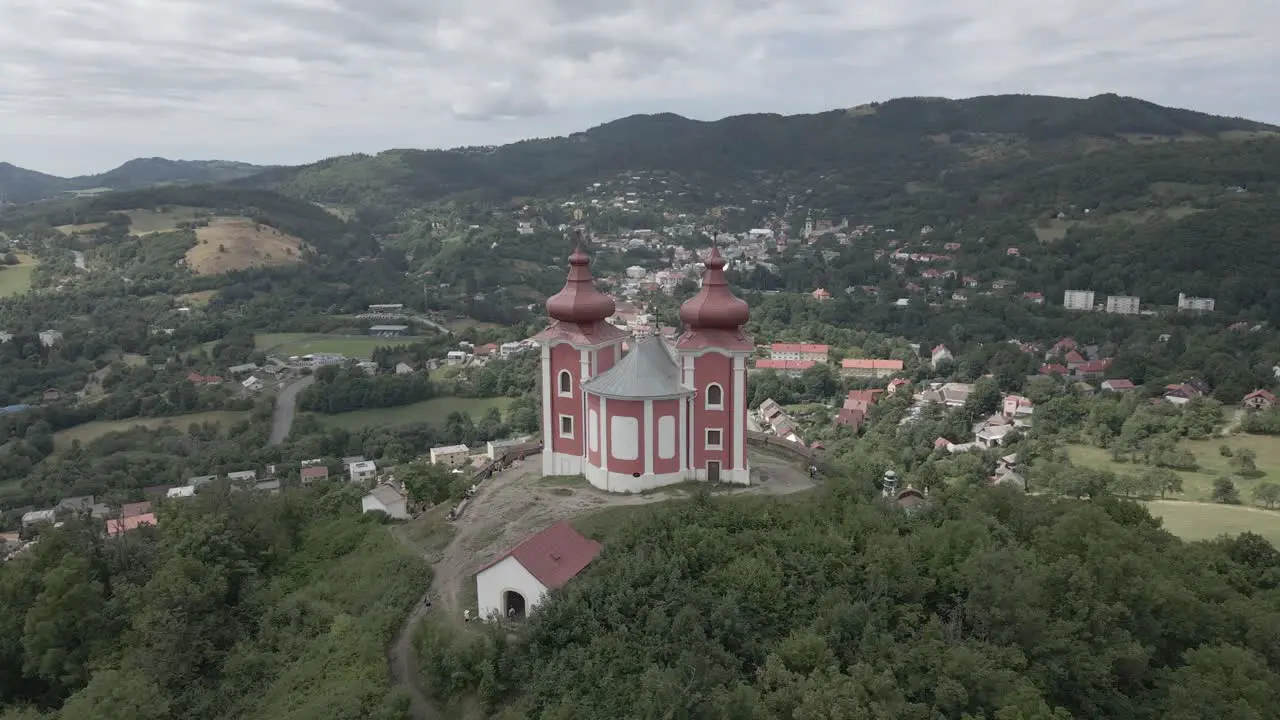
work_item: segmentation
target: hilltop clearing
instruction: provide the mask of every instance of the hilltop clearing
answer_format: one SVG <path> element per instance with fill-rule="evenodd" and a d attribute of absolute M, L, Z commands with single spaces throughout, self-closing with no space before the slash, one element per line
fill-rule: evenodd
<path fill-rule="evenodd" d="M 284 265 L 302 262 L 302 240 L 244 217 L 218 217 L 211 220 L 209 225 L 196 230 L 197 244 L 186 252 L 185 257 L 188 266 L 197 274 L 210 275 L 257 267 Z"/>

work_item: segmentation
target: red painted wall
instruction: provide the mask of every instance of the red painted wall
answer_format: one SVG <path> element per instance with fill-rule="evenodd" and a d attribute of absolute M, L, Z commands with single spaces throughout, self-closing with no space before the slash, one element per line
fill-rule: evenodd
<path fill-rule="evenodd" d="M 585 429 L 581 409 L 581 358 L 580 351 L 567 344 L 559 344 L 552 347 L 550 355 L 552 390 L 551 394 L 552 414 L 551 421 L 553 425 L 552 438 L 554 452 L 581 456 L 585 444 Z M 561 438 L 560 431 L 560 415 L 571 415 L 574 419 L 574 435 L 573 439 Z M 559 391 L 559 375 L 566 369 L 572 376 L 572 397 L 561 397 Z"/>
<path fill-rule="evenodd" d="M 598 376 L 615 365 L 617 356 L 619 352 L 620 345 L 615 346 L 607 346 L 594 352 L 594 373 Z"/>
<path fill-rule="evenodd" d="M 603 438 L 600 428 L 597 426 L 597 440 L 596 449 L 593 451 L 590 446 L 589 439 L 589 429 L 584 429 L 584 440 L 587 441 L 587 455 L 588 461 L 592 466 L 600 467 L 601 461 L 600 449 Z M 597 425 L 599 421 L 600 397 L 588 394 L 587 399 L 588 414 L 586 422 L 590 423 L 591 411 L 597 412 Z"/>
<path fill-rule="evenodd" d="M 728 355 L 713 352 L 694 358 L 694 379 L 696 392 L 692 416 L 692 468 L 705 471 L 707 461 L 720 460 L 722 469 L 734 468 L 734 448 L 739 440 L 733 437 L 734 427 L 733 416 L 741 401 L 734 397 L 733 372 L 733 359 Z M 723 410 L 706 410 L 705 405 L 707 386 L 712 383 L 720 384 L 723 392 Z M 706 450 L 706 432 L 707 428 L 719 428 L 722 432 L 722 450 Z"/>
<path fill-rule="evenodd" d="M 652 427 L 648 429 L 654 439 L 652 444 L 653 458 L 653 473 L 658 474 L 674 473 L 680 469 L 680 448 L 683 443 L 683 439 L 680 435 L 680 424 L 679 419 L 680 405 L 684 400 L 669 399 L 652 401 Z M 659 419 L 664 416 L 670 416 L 674 419 L 675 434 L 674 455 L 669 459 L 661 459 L 659 452 Z"/>
<path fill-rule="evenodd" d="M 635 460 L 624 460 L 616 457 L 614 439 L 609 437 L 609 448 L 608 471 L 614 473 L 630 474 L 637 473 L 644 473 L 645 469 L 644 453 L 646 430 L 644 426 L 644 400 L 625 400 L 609 399 L 606 404 L 607 412 L 610 419 L 606 424 L 606 432 L 612 432 L 612 417 L 630 417 L 636 419 L 637 432 L 636 443 L 637 452 Z"/>

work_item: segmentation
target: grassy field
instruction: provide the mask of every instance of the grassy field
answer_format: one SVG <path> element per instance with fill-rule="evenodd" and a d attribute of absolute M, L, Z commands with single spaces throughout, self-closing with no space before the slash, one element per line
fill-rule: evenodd
<path fill-rule="evenodd" d="M 162 212 L 157 212 L 151 209 L 141 209 L 129 210 L 124 212 L 130 219 L 130 235 L 142 235 L 173 230 L 181 223 L 192 221 L 205 210 L 187 207 L 174 207 Z"/>
<path fill-rule="evenodd" d="M 71 235 L 83 232 L 90 232 L 106 226 L 106 222 L 96 222 L 94 223 L 88 223 L 72 225 L 63 225 L 55 227 L 54 229 L 66 235 Z"/>
<path fill-rule="evenodd" d="M 333 415 L 317 415 L 323 426 L 357 430 L 374 427 L 395 427 L 425 422 L 431 424 L 443 424 L 448 415 L 455 411 L 467 412 L 476 420 L 491 408 L 496 407 L 503 410 L 511 403 L 511 398 L 475 398 L 441 397 L 417 403 L 396 407 L 355 411 Z"/>
<path fill-rule="evenodd" d="M 286 265 L 299 263 L 302 259 L 302 240 L 268 226 L 260 225 L 248 218 L 238 217 L 213 218 L 209 225 L 196 230 L 197 244 L 186 252 L 185 258 L 188 266 L 197 274 L 211 275 L 257 267 Z"/>
<path fill-rule="evenodd" d="M 1280 512 L 1266 510 L 1262 508 L 1165 500 L 1145 503 L 1151 515 L 1162 518 L 1165 529 L 1188 541 L 1212 539 L 1221 535 L 1235 535 L 1247 530 L 1267 538 L 1273 545 L 1280 546 Z"/>
<path fill-rule="evenodd" d="M 1280 482 L 1280 437 L 1247 435 L 1241 435 L 1195 441 L 1183 441 L 1182 446 L 1193 453 L 1200 468 L 1194 471 L 1178 471 L 1183 478 L 1183 500 L 1210 501 L 1214 479 L 1222 475 L 1232 474 L 1229 459 L 1220 455 L 1219 447 L 1225 444 L 1234 451 L 1250 447 L 1257 455 L 1256 463 L 1262 475 L 1252 478 L 1232 477 L 1245 502 L 1251 502 L 1250 490 L 1262 482 Z M 1140 464 L 1114 462 L 1107 450 L 1093 447 L 1073 445 L 1067 449 L 1073 464 L 1111 470 L 1118 473 L 1140 472 L 1147 467 Z"/>
<path fill-rule="evenodd" d="M 0 272 L 0 298 L 24 293 L 31 288 L 32 280 L 32 274 L 38 262 L 34 257 L 24 253 L 16 253 L 20 264 L 13 266 L 6 266 Z"/>
<path fill-rule="evenodd" d="M 126 431 L 136 426 L 142 426 L 152 429 L 169 426 L 184 430 L 192 423 L 213 422 L 224 425 L 232 424 L 248 417 L 248 411 L 210 411 L 160 418 L 133 418 L 110 421 L 95 421 L 56 432 L 54 436 L 55 448 L 67 447 L 74 440 L 80 440 L 83 445 L 112 432 Z"/>
<path fill-rule="evenodd" d="M 175 300 L 188 306 L 203 307 L 209 303 L 218 294 L 219 290 L 205 290 L 180 295 L 176 296 Z"/>
<path fill-rule="evenodd" d="M 255 344 L 256 348 L 281 356 L 289 356 L 322 353 L 342 354 L 350 357 L 369 358 L 376 347 L 413 343 L 413 338 L 377 338 L 360 335 L 336 335 L 293 333 L 264 333 L 255 335 Z"/>

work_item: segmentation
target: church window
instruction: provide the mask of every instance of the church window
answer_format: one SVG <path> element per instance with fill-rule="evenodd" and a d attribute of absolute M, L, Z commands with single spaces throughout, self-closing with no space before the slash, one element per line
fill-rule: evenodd
<path fill-rule="evenodd" d="M 564 438 L 573 438 L 574 436 L 573 417 L 569 415 L 560 415 L 560 436 Z"/>
<path fill-rule="evenodd" d="M 718 429 L 706 429 L 706 449 L 711 450 L 719 450 L 723 448 L 722 430 Z"/>
<path fill-rule="evenodd" d="M 706 396 L 706 409 L 723 409 L 723 388 L 718 384 L 713 383 L 707 386 Z"/>
<path fill-rule="evenodd" d="M 562 370 L 559 374 L 558 378 L 559 388 L 558 386 L 560 396 L 572 396 L 572 374 L 566 370 Z"/>

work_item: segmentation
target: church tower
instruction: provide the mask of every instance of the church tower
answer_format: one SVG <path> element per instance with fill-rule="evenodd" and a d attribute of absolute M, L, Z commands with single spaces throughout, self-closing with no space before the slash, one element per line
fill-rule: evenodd
<path fill-rule="evenodd" d="M 544 475 L 574 475 L 583 473 L 586 437 L 583 383 L 614 366 L 621 358 L 623 341 L 628 337 L 627 333 L 608 322 L 615 310 L 615 300 L 596 289 L 589 267 L 590 260 L 583 249 L 579 231 L 577 246 L 569 258 L 569 272 L 564 288 L 546 301 L 547 314 L 553 319 L 552 325 L 534 338 L 541 346 L 541 372 L 543 451 L 541 455 Z"/>
<path fill-rule="evenodd" d="M 686 442 L 690 450 L 687 467 L 692 478 L 749 485 L 746 436 L 747 429 L 746 366 L 755 344 L 741 329 L 750 317 L 748 304 L 730 292 L 723 270 L 726 263 L 714 245 L 707 258 L 700 292 L 681 306 L 680 313 L 685 332 L 676 340 L 676 353 L 684 385 L 693 389 Z"/>

